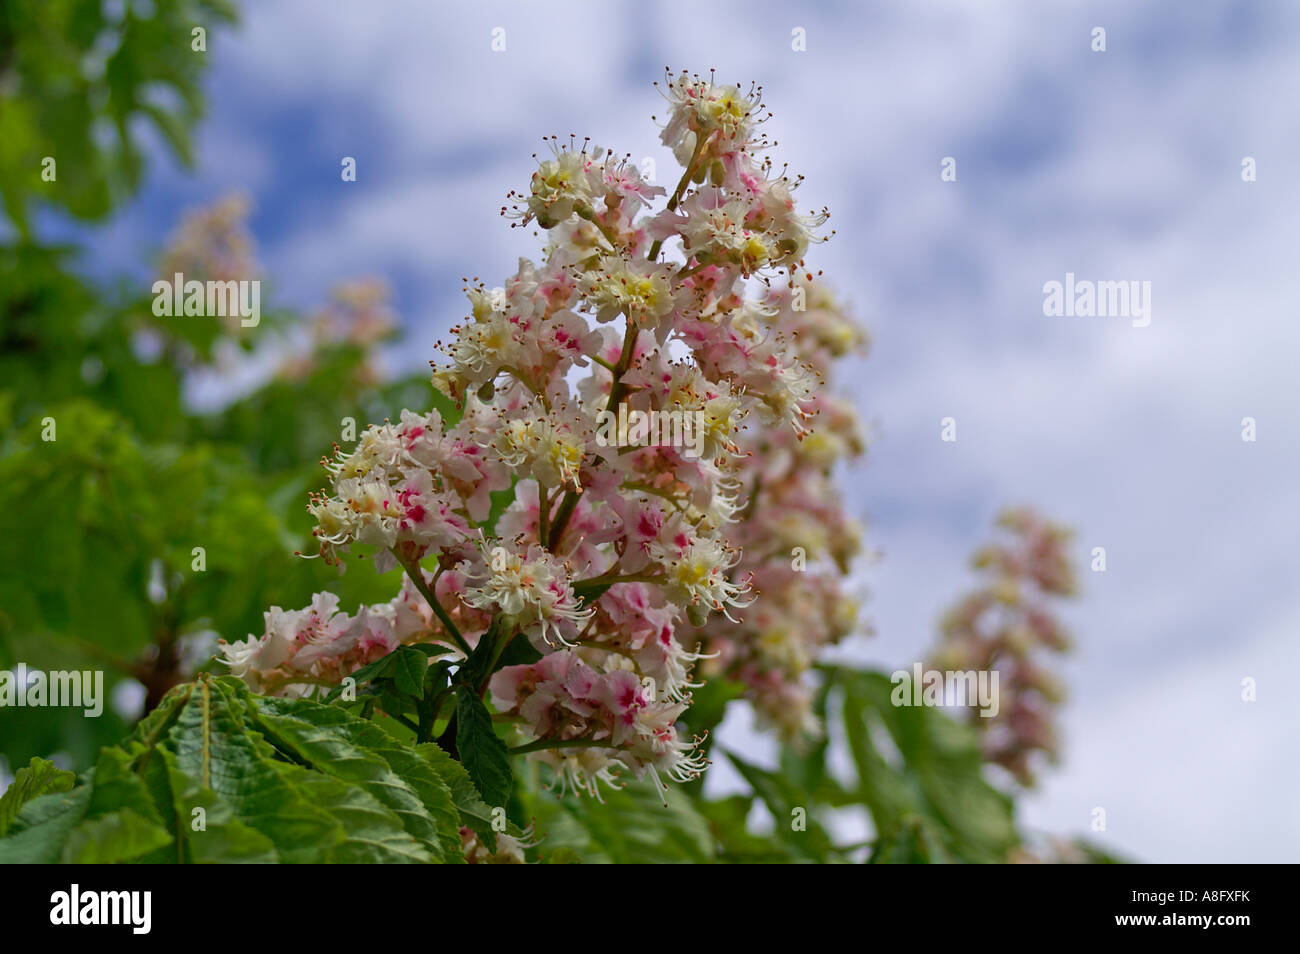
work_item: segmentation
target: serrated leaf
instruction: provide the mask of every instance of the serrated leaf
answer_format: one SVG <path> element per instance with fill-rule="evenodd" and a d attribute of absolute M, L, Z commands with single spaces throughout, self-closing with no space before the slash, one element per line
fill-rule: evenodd
<path fill-rule="evenodd" d="M 59 861 L 67 836 L 84 817 L 90 794 L 89 786 L 82 786 L 65 793 L 47 795 L 25 805 L 20 811 L 6 837 L 0 840 L 0 864 L 49 864 Z"/>
<path fill-rule="evenodd" d="M 473 689 L 462 685 L 456 689 L 457 702 L 456 715 L 457 722 L 456 745 L 462 764 L 485 801 L 492 807 L 505 807 L 514 784 L 508 751 L 504 743 L 495 733 L 489 712 L 481 699 Z"/>
<path fill-rule="evenodd" d="M 465 826 L 471 828 L 491 851 L 495 852 L 497 847 L 492 808 L 485 802 L 465 768 L 438 745 L 431 743 L 416 745 L 416 753 L 425 760 L 448 788 L 460 818 Z M 506 830 L 513 834 L 519 834 L 517 827 L 511 823 Z"/>
<path fill-rule="evenodd" d="M 108 864 L 132 861 L 172 843 L 172 838 L 158 822 L 147 818 L 129 808 L 123 808 L 82 822 L 70 832 L 62 850 L 61 859 L 62 863 L 95 864 Z"/>
<path fill-rule="evenodd" d="M 176 860 L 194 863 L 278 863 L 279 857 L 271 840 L 236 817 L 229 803 L 222 799 L 212 789 L 201 787 L 195 779 L 180 770 L 175 756 L 170 750 L 160 749 L 159 753 L 167 772 L 175 815 L 176 837 L 182 853 Z M 202 819 L 202 827 L 196 831 L 193 824 Z M 196 815 L 195 809 L 202 809 L 202 815 Z"/>
<path fill-rule="evenodd" d="M 45 794 L 70 791 L 76 781 L 74 773 L 60 769 L 54 763 L 34 756 L 27 767 L 19 769 L 10 785 L 0 797 L 0 837 L 4 836 L 23 805 Z"/>
<path fill-rule="evenodd" d="M 342 838 L 331 847 L 328 861 L 336 863 L 428 863 L 436 859 L 425 847 L 407 832 L 399 815 L 387 808 L 365 788 L 346 784 L 335 778 L 288 763 L 276 763 L 276 769 L 289 783 L 319 804 L 327 805 L 329 813 L 341 823 Z"/>
<path fill-rule="evenodd" d="M 282 861 L 293 863 L 325 861 L 345 836 L 340 821 L 296 783 L 300 778 L 278 770 L 284 764 L 276 760 L 274 749 L 256 732 L 247 731 L 216 680 L 201 680 L 168 733 L 167 744 L 175 752 L 177 768 L 228 802 L 237 817 L 272 841 Z"/>
<path fill-rule="evenodd" d="M 252 697 L 253 720 L 281 747 L 291 750 L 302 762 L 322 773 L 363 788 L 398 816 L 406 830 L 429 851 L 435 860 L 460 860 L 459 822 L 450 791 L 422 759 L 397 744 L 386 732 L 371 723 L 354 718 L 342 709 L 312 702 Z"/>
<path fill-rule="evenodd" d="M 695 809 L 692 798 L 675 786 L 668 794 L 668 806 L 663 805 L 653 787 L 645 785 L 630 785 L 625 788 L 603 794 L 604 804 L 593 799 L 540 797 L 530 806 L 537 816 L 537 831 L 544 836 L 540 851 L 547 855 L 573 852 L 587 863 L 710 863 L 716 861 L 715 846 L 707 821 Z"/>
<path fill-rule="evenodd" d="M 423 694 L 423 681 L 429 657 L 417 650 L 403 645 L 392 653 L 395 658 L 392 669 L 393 678 L 398 691 L 414 697 L 421 698 Z"/>

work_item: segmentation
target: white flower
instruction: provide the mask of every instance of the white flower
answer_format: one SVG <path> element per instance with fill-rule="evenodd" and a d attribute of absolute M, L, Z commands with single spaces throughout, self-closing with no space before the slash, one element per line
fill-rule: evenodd
<path fill-rule="evenodd" d="M 536 403 L 514 416 L 503 413 L 499 424 L 491 436 L 490 446 L 505 464 L 549 487 L 568 487 L 580 490 L 579 474 L 587 454 L 589 436 L 587 424 L 582 418 L 563 407 L 548 411 Z"/>
<path fill-rule="evenodd" d="M 603 322 L 609 321 L 621 314 L 640 327 L 653 327 L 675 307 L 672 279 L 672 269 L 666 265 L 619 258 L 604 260 L 583 282 L 583 294 L 588 304 L 595 312 L 597 320 Z"/>
<path fill-rule="evenodd" d="M 736 584 L 729 579 L 729 570 L 739 561 L 739 554 L 720 540 L 708 537 L 692 537 L 683 544 L 656 542 L 651 546 L 652 555 L 664 570 L 663 588 L 674 602 L 704 607 L 721 611 L 731 619 L 726 607 L 743 607 L 750 603 L 742 599 L 748 589 L 748 583 Z"/>
<path fill-rule="evenodd" d="M 761 105 L 759 91 L 756 87 L 744 93 L 735 85 L 715 85 L 712 80 L 682 72 L 676 79 L 670 77 L 662 91 L 670 103 L 671 112 L 661 135 L 662 142 L 673 150 L 678 161 L 684 165 L 690 160 L 692 151 L 701 137 L 711 144 L 706 158 L 733 151 L 747 144 L 751 140 Z"/>
<path fill-rule="evenodd" d="M 482 585 L 467 589 L 465 599 L 468 604 L 479 609 L 500 612 L 506 626 L 517 626 L 527 635 L 541 639 L 549 647 L 558 642 L 566 645 L 590 619 L 594 611 L 584 606 L 573 591 L 568 573 L 558 559 L 534 544 L 524 553 L 512 552 L 499 545 L 484 556 L 490 569 L 488 578 Z"/>

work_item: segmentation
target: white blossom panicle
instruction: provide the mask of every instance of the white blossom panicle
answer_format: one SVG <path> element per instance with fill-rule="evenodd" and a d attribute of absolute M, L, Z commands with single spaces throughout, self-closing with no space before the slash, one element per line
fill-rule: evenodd
<path fill-rule="evenodd" d="M 337 449 L 326 465 L 330 485 L 310 500 L 320 555 L 335 563 L 360 547 L 383 569 L 401 565 L 409 577 L 397 600 L 347 615 L 324 593 L 306 611 L 268 611 L 264 634 L 222 648 L 231 670 L 262 691 L 300 694 L 324 687 L 405 642 L 438 642 L 458 659 L 490 638 L 485 654 L 495 662 L 514 638 L 530 643 L 532 663 L 499 667 L 481 686 L 531 757 L 552 767 L 558 788 L 596 795 L 626 772 L 662 784 L 696 777 L 706 766 L 701 740 L 679 728 L 704 677 L 717 674 L 742 683 L 762 717 L 792 737 L 815 729 L 806 677 L 820 648 L 854 631 L 857 608 L 840 587 L 861 535 L 844 513 L 830 474 L 864 447 L 850 403 L 825 391 L 833 363 L 861 350 L 866 338 L 803 261 L 828 214 L 800 212 L 795 199 L 800 181 L 756 157 L 771 145 L 759 130 L 768 118 L 759 90 L 683 73 L 666 78 L 662 139 L 685 168 L 661 177 L 586 141 L 551 139 L 527 188 L 509 194 L 504 216 L 542 231 L 539 261 L 524 260 L 498 287 L 467 279 L 468 313 L 441 344 L 433 375 L 440 409 L 369 427 L 350 451 Z M 468 854 L 486 859 L 489 853 L 468 835 Z"/>

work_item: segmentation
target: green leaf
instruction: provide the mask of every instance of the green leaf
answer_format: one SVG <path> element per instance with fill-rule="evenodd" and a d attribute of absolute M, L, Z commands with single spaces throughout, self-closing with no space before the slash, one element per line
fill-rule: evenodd
<path fill-rule="evenodd" d="M 548 852 L 542 862 L 546 864 L 582 864 L 582 858 L 575 850 L 570 847 L 564 846 Z"/>
<path fill-rule="evenodd" d="M 486 802 L 493 807 L 504 807 L 509 799 L 513 783 L 508 751 L 504 743 L 495 733 L 489 712 L 478 694 L 472 688 L 462 685 L 456 689 L 457 702 L 456 713 L 457 724 L 456 745 L 463 765 Z"/>
<path fill-rule="evenodd" d="M 129 748 L 113 747 L 102 750 L 92 777 L 92 794 L 87 810 L 87 817 L 92 819 L 128 808 L 144 820 L 154 824 L 162 824 L 153 800 L 141 776 L 135 770 L 135 763 L 145 750 L 137 744 L 131 743 Z"/>
<path fill-rule="evenodd" d="M 603 803 L 587 797 L 558 799 L 540 792 L 530 802 L 529 808 L 536 815 L 538 832 L 545 837 L 538 852 L 550 857 L 570 858 L 575 854 L 587 863 L 710 863 L 717 860 L 715 844 L 706 819 L 695 809 L 692 799 L 676 785 L 668 794 L 668 806 L 664 805 L 651 785 L 629 785 L 625 789 L 602 793 Z"/>
<path fill-rule="evenodd" d="M 177 768 L 226 801 L 241 821 L 260 832 L 273 843 L 281 860 L 289 863 L 326 861 L 345 838 L 342 822 L 328 810 L 329 802 L 320 800 L 320 792 L 307 790 L 302 784 L 302 775 L 282 772 L 274 749 L 257 732 L 247 731 L 218 680 L 201 680 L 168 735 L 167 746 L 175 752 Z"/>
<path fill-rule="evenodd" d="M 891 680 L 885 673 L 827 670 L 844 691 L 843 718 L 849 746 L 857 764 L 861 794 L 870 809 L 877 832 L 889 839 L 921 819 L 924 833 L 934 832 L 946 854 L 964 862 L 1001 863 L 1019 841 L 1014 822 L 1012 800 L 983 779 L 983 758 L 975 733 L 934 706 L 893 706 Z M 879 751 L 870 733 L 873 723 L 883 729 L 901 757 L 902 765 L 891 764 Z M 940 855 L 924 844 L 929 856 Z"/>
<path fill-rule="evenodd" d="M 465 768 L 438 745 L 431 743 L 416 745 L 415 751 L 440 778 L 449 791 L 462 823 L 473 830 L 491 851 L 496 851 L 496 831 L 493 826 L 493 810 L 483 799 Z M 514 834 L 520 834 L 515 826 L 510 825 L 507 830 Z"/>
<path fill-rule="evenodd" d="M 414 697 L 421 698 L 423 694 L 423 681 L 429 657 L 420 651 L 410 647 L 401 646 L 391 654 L 395 659 L 392 671 L 395 684 L 398 691 Z"/>
<path fill-rule="evenodd" d="M 160 755 L 166 767 L 174 807 L 177 838 L 183 853 L 178 860 L 193 863 L 277 863 L 279 856 L 271 840 L 236 817 L 230 804 L 211 789 L 200 786 L 196 779 L 180 770 L 176 757 L 171 751 L 162 748 Z M 194 826 L 202 822 L 198 831 Z"/>
<path fill-rule="evenodd" d="M 75 782 L 75 774 L 60 769 L 51 762 L 34 756 L 27 767 L 19 769 L 10 785 L 0 797 L 0 837 L 4 836 L 22 806 L 43 794 L 69 791 Z"/>
<path fill-rule="evenodd" d="M 0 864 L 49 864 L 59 861 L 63 846 L 72 830 L 84 817 L 90 794 L 90 787 L 83 786 L 66 793 L 50 794 L 28 803 L 20 811 L 7 836 L 0 840 Z"/>
<path fill-rule="evenodd" d="M 501 631 L 499 619 L 494 617 L 488 628 L 480 638 L 472 651 L 460 668 L 458 677 L 459 681 L 473 687 L 481 686 L 492 673 L 488 670 L 492 665 Z M 519 642 L 520 638 L 511 639 L 511 644 Z"/>
<path fill-rule="evenodd" d="M 910 815 L 894 830 L 880 834 L 868 859 L 870 864 L 917 864 L 948 863 L 952 861 L 945 849 L 939 836 L 924 819 Z"/>
<path fill-rule="evenodd" d="M 235 678 L 201 676 L 196 683 L 173 691 L 121 746 L 105 748 L 86 783 L 68 792 L 43 794 L 19 807 L 7 837 L 0 838 L 0 862 L 291 862 L 402 863 L 463 862 L 460 834 L 461 816 L 448 785 L 430 762 L 373 723 L 355 718 L 343 708 L 306 701 L 257 697 Z"/>
<path fill-rule="evenodd" d="M 396 689 L 399 694 L 421 699 L 424 695 L 423 683 L 431 656 L 449 652 L 445 647 L 426 645 L 401 646 L 374 662 L 360 668 L 350 675 L 357 686 L 370 685 L 381 691 L 389 686 Z M 326 702 L 336 701 L 344 690 L 342 685 L 335 687 L 325 698 Z"/>
<path fill-rule="evenodd" d="M 512 480 L 512 486 L 507 489 L 489 492 L 490 510 L 487 518 L 481 525 L 484 533 L 491 537 L 495 535 L 496 523 L 515 498 L 514 484 L 519 480 L 516 475 Z"/>
<path fill-rule="evenodd" d="M 433 390 L 429 398 L 432 408 L 438 412 L 442 418 L 444 432 L 456 426 L 459 422 L 464 412 L 463 406 L 459 406 L 450 398 L 440 391 Z"/>
<path fill-rule="evenodd" d="M 330 814 L 340 822 L 343 835 L 338 844 L 332 846 L 328 861 L 335 863 L 361 864 L 382 863 L 428 863 L 435 860 L 425 847 L 406 831 L 401 818 L 386 807 L 366 789 L 344 783 L 334 778 L 288 763 L 276 763 L 276 770 L 288 782 L 318 804 L 328 805 Z"/>
<path fill-rule="evenodd" d="M 731 752 L 725 752 L 728 758 L 764 803 L 773 816 L 776 837 L 788 844 L 795 854 L 808 860 L 823 861 L 832 851 L 832 841 L 824 829 L 811 815 L 810 794 L 795 787 L 785 775 L 767 770 L 748 762 Z M 802 810 L 803 828 L 797 831 L 792 823 L 798 810 Z"/>
<path fill-rule="evenodd" d="M 711 834 L 719 846 L 720 859 L 729 863 L 789 863 L 800 860 L 788 845 L 775 837 L 755 834 L 749 831 L 747 823 L 754 803 L 754 795 L 737 794 L 713 801 L 695 801 L 696 807 L 709 823 Z"/>
<path fill-rule="evenodd" d="M 449 790 L 436 773 L 414 752 L 403 748 L 383 730 L 340 709 L 311 702 L 253 697 L 251 709 L 253 721 L 265 730 L 268 738 L 312 769 L 363 789 L 399 817 L 404 828 L 434 859 L 454 862 L 461 859 L 458 816 Z"/>
<path fill-rule="evenodd" d="M 131 861 L 171 843 L 173 839 L 157 821 L 146 818 L 129 808 L 122 809 L 84 821 L 71 831 L 64 846 L 61 859 L 63 863 L 106 864 Z"/>
<path fill-rule="evenodd" d="M 518 634 L 510 641 L 502 652 L 494 669 L 499 670 L 508 666 L 523 665 L 530 665 L 540 660 L 543 656 L 532 644 L 530 640 L 521 634 Z"/>

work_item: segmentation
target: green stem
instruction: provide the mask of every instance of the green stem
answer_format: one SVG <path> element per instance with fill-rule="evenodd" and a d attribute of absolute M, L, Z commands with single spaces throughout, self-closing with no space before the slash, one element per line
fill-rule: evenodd
<path fill-rule="evenodd" d="M 548 550 L 554 551 L 576 507 L 580 494 L 570 490 L 566 492 L 556 512 L 554 519 L 551 524 L 546 544 Z"/>
<path fill-rule="evenodd" d="M 424 579 L 422 570 L 417 560 L 405 560 L 402 555 L 393 550 L 395 557 L 413 583 L 424 597 L 432 610 L 457 645 L 468 658 L 472 650 Z"/>
<path fill-rule="evenodd" d="M 418 736 L 420 732 L 419 726 L 406 717 L 400 714 L 385 713 L 391 718 L 408 728 Z"/>
<path fill-rule="evenodd" d="M 511 631 L 500 638 L 495 646 L 485 675 L 480 685 L 476 687 L 478 695 L 483 696 L 487 688 L 496 665 L 508 645 L 517 634 L 517 631 Z"/>
<path fill-rule="evenodd" d="M 692 267 L 685 266 L 674 275 L 674 280 L 682 280 L 695 274 L 713 263 L 707 262 L 699 262 Z"/>
<path fill-rule="evenodd" d="M 667 203 L 667 211 L 674 211 L 679 203 L 682 193 L 689 183 L 695 167 L 707 137 L 701 137 L 697 135 L 697 140 L 692 154 L 681 177 Z M 647 257 L 649 261 L 655 261 L 662 245 L 662 239 L 658 239 L 652 244 Z"/>
<path fill-rule="evenodd" d="M 538 538 L 544 545 L 549 538 L 550 502 L 546 485 L 538 481 L 539 509 L 539 525 Z"/>
<path fill-rule="evenodd" d="M 639 335 L 639 330 L 630 320 L 625 318 L 625 336 L 619 360 L 614 370 L 614 376 L 605 410 L 613 411 L 628 391 L 623 381 L 623 376 L 631 365 L 634 355 L 636 341 Z"/>
<path fill-rule="evenodd" d="M 430 741 L 436 718 L 436 712 L 428 705 L 422 702 L 418 709 L 419 724 L 416 728 L 416 744 L 422 744 Z"/>

